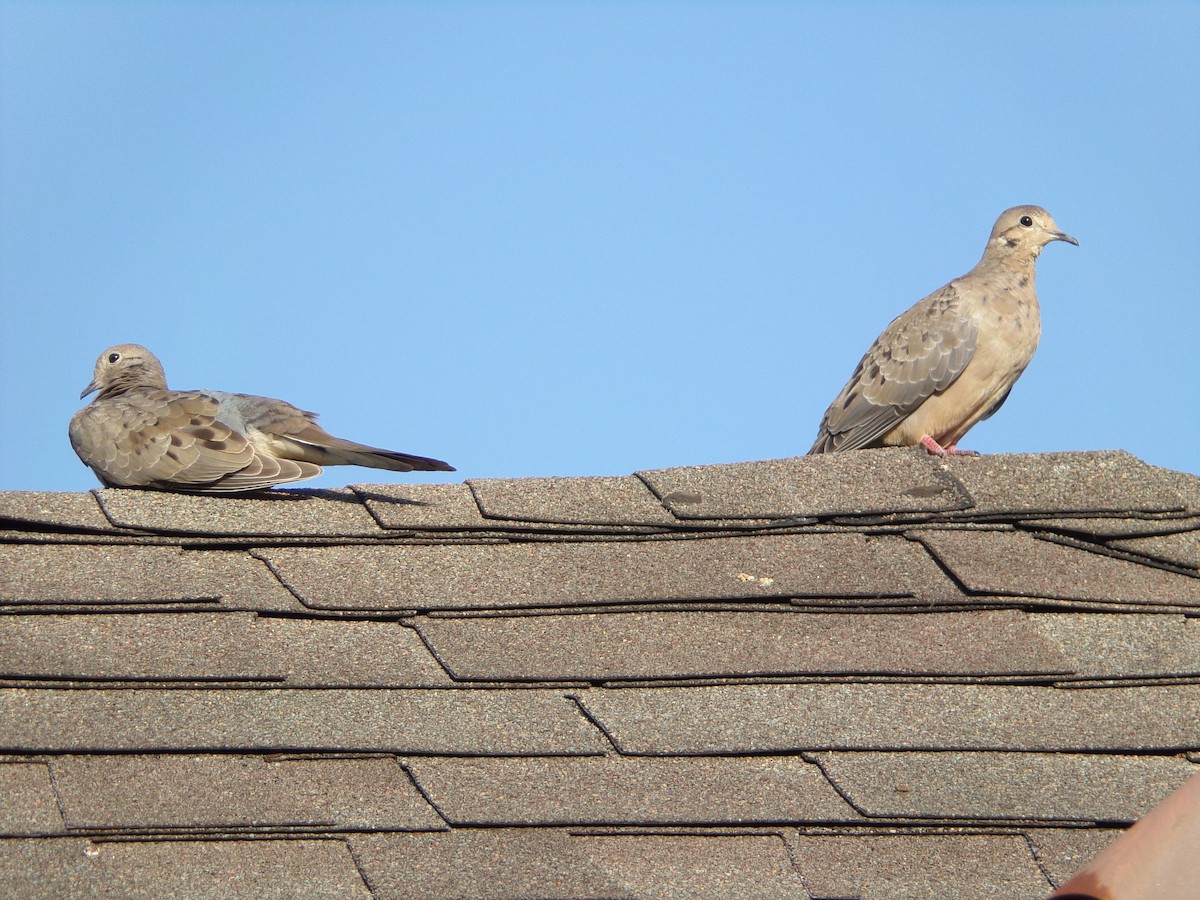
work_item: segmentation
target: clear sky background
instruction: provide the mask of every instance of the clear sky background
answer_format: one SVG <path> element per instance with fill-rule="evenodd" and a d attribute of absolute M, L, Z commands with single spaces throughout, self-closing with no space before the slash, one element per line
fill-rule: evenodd
<path fill-rule="evenodd" d="M 786 457 L 807 451 L 821 416 L 879 330 L 909 305 L 976 264 L 995 216 L 1015 203 L 1043 204 L 1082 245 L 1050 244 L 1038 264 L 1044 335 L 1039 352 L 1001 411 L 962 442 L 985 453 L 1123 448 L 1158 466 L 1200 471 L 1200 221 L 1200 3 L 1031 3 L 273 2 L 5 3 L 0 8 L 0 416 L 0 489 L 85 490 L 98 484 L 70 449 L 66 429 L 99 351 L 116 342 L 143 342 L 161 357 L 172 386 L 264 393 L 322 413 L 321 423 L 341 437 L 451 461 L 459 473 L 406 475 L 337 467 L 307 486 L 511 476 L 626 474 L 636 469 Z"/>

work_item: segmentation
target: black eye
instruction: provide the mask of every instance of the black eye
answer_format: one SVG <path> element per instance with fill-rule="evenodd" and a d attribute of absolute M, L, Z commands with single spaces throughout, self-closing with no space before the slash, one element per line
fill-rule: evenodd
<path fill-rule="evenodd" d="M 1026 227 L 1032 227 L 1033 221 L 1031 217 L 1027 215 L 1020 217 L 1019 223 L 1023 226 Z"/>
<path fill-rule="evenodd" d="M 121 355 L 117 352 L 109 353 L 108 360 L 109 364 L 114 364 L 121 359 Z"/>

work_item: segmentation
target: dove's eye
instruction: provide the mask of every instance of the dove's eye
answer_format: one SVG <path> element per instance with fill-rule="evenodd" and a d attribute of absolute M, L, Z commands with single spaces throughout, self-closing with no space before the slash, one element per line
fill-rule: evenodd
<path fill-rule="evenodd" d="M 114 352 L 109 354 L 108 361 L 110 364 L 114 364 L 120 360 L 122 356 L 118 353 Z"/>
<path fill-rule="evenodd" d="M 1033 221 L 1030 216 L 1026 215 L 1021 217 L 1019 221 L 1020 224 L 1025 227 L 1032 227 Z"/>

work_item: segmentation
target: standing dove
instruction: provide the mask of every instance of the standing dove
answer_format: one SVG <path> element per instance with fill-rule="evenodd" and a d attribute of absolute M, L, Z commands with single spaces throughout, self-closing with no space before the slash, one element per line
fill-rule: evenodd
<path fill-rule="evenodd" d="M 107 348 L 96 361 L 93 378 L 80 397 L 99 391 L 98 397 L 72 417 L 68 433 L 74 450 L 106 487 L 135 487 L 199 493 L 231 493 L 251 491 L 316 477 L 325 465 L 356 465 L 396 471 L 455 471 L 446 462 L 366 446 L 332 436 L 315 423 L 315 415 L 283 401 L 258 396 L 214 391 L 170 391 L 160 362 L 145 346 L 125 344 Z"/>
<path fill-rule="evenodd" d="M 1079 245 L 1077 240 L 1059 229 L 1047 210 L 1027 204 L 1006 210 L 998 217 L 979 263 L 970 272 L 930 294 L 892 321 L 866 352 L 847 384 L 825 413 L 810 454 L 874 447 L 920 445 L 933 455 L 967 454 L 954 446 L 973 425 L 997 411 L 1034 354 L 1040 337 L 1040 312 L 1035 287 L 1035 263 L 1042 249 L 1053 240 Z"/>

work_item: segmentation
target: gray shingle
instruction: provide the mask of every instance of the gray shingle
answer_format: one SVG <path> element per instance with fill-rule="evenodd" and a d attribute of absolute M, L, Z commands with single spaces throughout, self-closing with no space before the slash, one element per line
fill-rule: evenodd
<path fill-rule="evenodd" d="M 1187 475 L 1150 466 L 1124 451 L 984 455 L 980 457 L 949 459 L 944 463 L 950 473 L 962 483 L 975 502 L 963 515 L 986 517 L 1043 514 L 1153 513 L 1180 512 L 1191 504 Z"/>
<path fill-rule="evenodd" d="M 0 896 L 19 897 L 23 900 L 58 900 L 65 897 L 119 897 L 131 900 L 202 900 L 208 898 L 259 900 L 297 900 L 335 897 L 371 900 L 371 893 L 362 879 L 346 844 L 339 840 L 317 839 L 291 840 L 187 840 L 94 842 L 83 838 L 0 840 Z"/>
<path fill-rule="evenodd" d="M 76 606 L 188 604 L 220 606 L 233 609 L 266 608 L 303 610 L 293 596 L 277 582 L 261 563 L 242 551 L 189 551 L 167 546 L 41 545 L 0 545 L 0 571 L 7 573 L 0 585 L 0 604 Z"/>
<path fill-rule="evenodd" d="M 836 793 L 817 767 L 795 756 L 781 757 L 646 758 L 583 757 L 572 759 L 525 758 L 515 759 L 470 759 L 426 758 L 407 761 L 418 785 L 453 825 L 538 825 L 647 824 L 660 825 L 747 824 L 802 821 L 852 821 L 860 818 Z"/>
<path fill-rule="evenodd" d="M 57 803 L 47 764 L 40 762 L 25 763 L 0 763 L 0 836 L 26 836 L 60 834 L 64 833 L 65 826 Z"/>
<path fill-rule="evenodd" d="M 246 828 L 312 828 L 323 825 L 323 830 L 439 830 L 446 825 L 425 801 L 394 758 L 324 759 L 268 759 L 261 756 L 176 754 L 165 756 L 121 755 L 63 756 L 50 762 L 67 824 L 72 829 L 202 829 L 218 831 Z"/>
<path fill-rule="evenodd" d="M 114 526 L 104 515 L 92 493 L 67 493 L 0 491 L 0 519 L 22 524 L 94 532 L 114 532 Z"/>
<path fill-rule="evenodd" d="M 591 614 L 421 619 L 415 626 L 456 678 L 472 680 L 612 680 L 767 675 L 859 674 L 954 675 L 1070 673 L 1075 667 L 1060 651 L 1030 626 L 1023 612 L 991 611 L 913 615 L 836 613 L 695 611 L 612 614 Z"/>
<path fill-rule="evenodd" d="M 1074 690 L 1010 685 L 852 684 L 762 684 L 632 689 L 592 689 L 576 693 L 581 703 L 625 754 L 759 753 L 830 749 L 1068 751 L 1178 751 L 1200 746 L 1200 685 L 1129 687 L 1116 696 L 1110 690 Z"/>
<path fill-rule="evenodd" d="M 376 485 L 250 498 L 204 498 L 134 491 L 100 491 L 118 529 L 91 495 L 0 494 L 0 776 L 0 896 L 342 896 L 407 897 L 583 897 L 807 896 L 832 897 L 1042 897 L 1050 886 L 1036 867 L 1063 879 L 1113 833 L 1089 823 L 1131 820 L 1200 762 L 1200 640 L 1199 579 L 1167 570 L 1194 562 L 1200 478 L 1147 467 L 1126 454 L 1063 454 L 942 461 L 904 450 L 668 470 L 630 477 L 482 480 L 468 484 Z"/>
<path fill-rule="evenodd" d="M 495 479 L 473 479 L 468 482 L 485 517 L 525 522 L 594 525 L 644 525 L 664 527 L 678 526 L 678 522 L 639 478 L 633 476 L 609 477 Z"/>
<path fill-rule="evenodd" d="M 1200 620 L 1177 615 L 1130 613 L 1030 613 L 1029 623 L 1074 660 L 1075 678 L 1104 679 L 1200 676 Z"/>
<path fill-rule="evenodd" d="M 317 686 L 373 685 L 399 687 L 448 686 L 453 683 L 414 631 L 396 622 L 336 621 L 262 617 L 246 612 L 218 613 L 198 612 L 186 616 L 164 613 L 113 615 L 32 615 L 8 617 L 0 626 L 0 677 L 19 679 L 85 679 L 111 681 L 140 680 L 268 681 Z"/>
<path fill-rule="evenodd" d="M 638 896 L 623 890 L 598 867 L 589 865 L 578 839 L 559 829 L 456 829 L 450 832 L 423 834 L 358 834 L 348 838 L 354 854 L 378 900 L 445 900 L 449 898 L 478 898 L 482 900 L 621 900 Z"/>
<path fill-rule="evenodd" d="M 382 528 L 404 532 L 423 531 L 469 531 L 494 530 L 501 526 L 484 518 L 469 486 L 462 484 L 428 484 L 394 485 L 355 484 L 350 487 L 360 498 Z"/>
<path fill-rule="evenodd" d="M 275 547 L 255 551 L 309 607 L 358 610 L 488 608 L 538 606 L 553 607 L 605 603 L 787 597 L 795 595 L 842 596 L 901 596 L 913 594 L 902 569 L 913 556 L 900 537 L 869 538 L 858 534 L 816 535 L 803 534 L 702 540 L 560 543 L 527 542 L 498 545 L 415 546 Z"/>
<path fill-rule="evenodd" d="M 1110 541 L 1109 546 L 1121 550 L 1195 570 L 1200 570 L 1200 529 L 1184 533 Z"/>
<path fill-rule="evenodd" d="M 1036 518 L 1020 519 L 1019 526 L 1024 529 L 1034 531 L 1046 531 L 1097 539 L 1120 538 L 1172 534 L 1200 529 L 1200 517 L 1170 517 L 1132 518 L 1116 516 L 1106 516 L 1088 517 L 1080 516 L 1069 518 Z"/>
<path fill-rule="evenodd" d="M 537 828 L 499 829 L 458 829 L 446 834 L 356 835 L 349 838 L 356 857 L 379 899 L 434 900 L 463 897 L 491 900 L 533 900 L 570 897 L 586 900 L 637 898 L 754 897 L 766 900 L 805 900 L 810 896 L 791 863 L 786 843 L 773 833 L 655 834 L 651 833 L 571 834 L 558 830 Z"/>
<path fill-rule="evenodd" d="M 793 842 L 796 865 L 814 897 L 871 900 L 980 900 L 984 898 L 1040 898 L 1049 892 L 1050 885 L 1038 867 L 1024 838 L 1018 835 L 829 835 L 825 836 L 798 836 Z"/>
<path fill-rule="evenodd" d="M 871 451 L 824 456 L 644 471 L 638 473 L 673 514 L 681 519 L 799 519 L 845 515 L 875 515 L 887 513 L 927 513 L 966 508 L 972 502 L 960 484 L 929 456 L 907 450 Z M 845 489 L 850 483 L 855 486 L 852 493 Z"/>
<path fill-rule="evenodd" d="M 269 535 L 276 536 L 367 537 L 380 536 L 384 533 L 353 491 L 348 489 L 328 490 L 274 490 L 249 497 L 178 494 L 143 490 L 110 489 L 95 492 L 100 504 L 113 523 L 121 527 L 155 532 L 202 535 Z"/>
<path fill-rule="evenodd" d="M 257 617 L 251 613 L 197 613 L 187 616 L 165 614 L 93 615 L 23 615 L 8 617 L 0 628 L 0 676 L 16 679 L 60 679 L 145 680 L 189 679 L 282 681 L 287 672 L 274 652 L 263 653 L 256 627 Z"/>
<path fill-rule="evenodd" d="M 272 619 L 268 630 L 274 634 L 278 651 L 287 661 L 287 684 L 299 686 L 346 686 L 425 687 L 449 686 L 454 683 L 426 647 L 416 632 L 394 621 L 355 621 L 288 619 Z"/>
<path fill-rule="evenodd" d="M 958 579 L 968 591 L 983 594 L 1040 597 L 1073 600 L 1121 601 L 1181 605 L 1200 605 L 1200 579 L 1155 569 L 1046 541 L 1015 531 L 958 531 L 926 529 L 912 532 Z"/>
<path fill-rule="evenodd" d="M 102 689 L 83 691 L 29 689 L 0 689 L 0 751 L 40 752 L 178 752 L 343 751 L 504 755 L 509 754 L 591 754 L 603 752 L 607 744 L 570 701 L 559 694 L 540 690 L 287 690 Z"/>
<path fill-rule="evenodd" d="M 1028 838 L 1034 849 L 1038 862 L 1056 888 L 1070 879 L 1076 872 L 1106 849 L 1124 832 L 1120 829 L 1106 828 L 1039 828 L 1030 830 Z"/>
<path fill-rule="evenodd" d="M 806 900 L 809 896 L 806 886 L 793 867 L 785 842 L 776 834 L 714 834 L 696 835 L 646 834 L 642 835 L 613 834 L 609 835 L 585 835 L 576 838 L 587 862 L 612 878 L 634 897 L 685 900 L 700 897 L 757 898 L 763 900 Z"/>
<path fill-rule="evenodd" d="M 979 607 L 979 599 L 965 594 L 920 542 L 902 539 L 899 535 L 877 533 L 863 536 L 871 558 L 892 573 L 893 588 L 886 593 L 839 596 L 829 589 L 821 591 L 819 581 L 809 593 L 793 595 L 793 603 L 805 606 L 829 606 L 868 609 L 885 606 L 901 606 L 919 610 L 927 610 L 948 606 L 952 608 Z M 852 558 L 836 563 L 843 566 L 855 564 Z M 903 587 L 904 593 L 898 594 L 896 587 Z"/>
<path fill-rule="evenodd" d="M 815 757 L 831 780 L 853 805 L 869 816 L 902 819 L 1021 819 L 1132 822 L 1146 813 L 1200 768 L 1180 758 L 1123 756 L 1110 754 L 905 752 L 897 753 L 825 752 Z"/>

